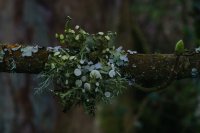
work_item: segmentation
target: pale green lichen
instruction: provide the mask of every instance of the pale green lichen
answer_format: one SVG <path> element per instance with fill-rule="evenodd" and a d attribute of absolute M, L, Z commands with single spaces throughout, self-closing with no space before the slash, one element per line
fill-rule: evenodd
<path fill-rule="evenodd" d="M 13 51 L 16 51 L 20 49 L 21 47 L 21 45 L 18 46 L 10 49 Z"/>
<path fill-rule="evenodd" d="M 56 85 L 54 90 L 51 91 L 59 97 L 61 102 L 66 110 L 70 109 L 73 105 L 82 104 L 88 113 L 93 114 L 95 110 L 96 103 L 102 101 L 106 103 L 109 103 L 111 99 L 115 96 L 119 95 L 126 87 L 127 79 L 120 74 L 120 67 L 128 65 L 127 52 L 120 47 L 116 49 L 114 45 L 114 40 L 116 33 L 109 32 L 105 33 L 103 32 L 99 32 L 96 34 L 90 34 L 83 30 L 80 26 L 76 26 L 75 29 L 71 29 L 70 25 L 68 20 L 65 27 L 64 33 L 60 34 L 56 34 L 56 37 L 60 43 L 67 46 L 67 48 L 61 48 L 60 46 L 52 48 L 51 46 L 46 49 L 51 52 L 51 53 L 45 66 L 45 69 L 41 76 L 44 80 L 41 85 L 38 91 L 47 87 L 50 81 L 54 81 Z M 29 55 L 34 51 L 25 49 L 29 52 L 25 55 Z"/>
<path fill-rule="evenodd" d="M 198 72 L 197 68 L 192 68 L 191 70 L 191 74 L 192 78 L 197 78 L 199 76 L 199 72 Z"/>
<path fill-rule="evenodd" d="M 9 58 L 8 61 L 8 67 L 11 72 L 14 72 L 16 68 L 16 63 L 14 59 L 13 58 Z"/>
<path fill-rule="evenodd" d="M 27 47 L 21 48 L 22 56 L 25 57 L 31 57 L 33 53 L 37 53 L 39 48 L 38 46 L 25 46 Z"/>
<path fill-rule="evenodd" d="M 4 51 L 0 49 L 0 63 L 3 62 L 4 57 L 5 53 Z"/>

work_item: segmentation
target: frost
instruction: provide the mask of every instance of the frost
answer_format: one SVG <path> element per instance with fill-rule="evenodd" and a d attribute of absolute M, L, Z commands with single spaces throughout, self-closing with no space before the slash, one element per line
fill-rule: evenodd
<path fill-rule="evenodd" d="M 31 54 L 34 53 L 38 52 L 38 46 L 28 46 L 26 47 L 25 47 L 21 49 L 22 55 L 23 57 L 27 57 L 25 56 L 29 57 L 33 55 Z"/>

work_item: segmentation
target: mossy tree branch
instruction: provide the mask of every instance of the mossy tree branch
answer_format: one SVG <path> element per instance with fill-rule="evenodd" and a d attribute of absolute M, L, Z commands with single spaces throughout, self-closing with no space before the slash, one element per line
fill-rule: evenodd
<path fill-rule="evenodd" d="M 172 54 L 132 54 L 134 55 L 129 55 L 129 66 L 123 68 L 123 72 L 126 73 L 131 74 L 135 79 L 137 83 L 150 87 L 158 85 L 166 81 L 168 78 L 176 61 L 176 55 Z M 20 48 L 16 50 L 11 50 L 17 46 L 15 45 L 1 45 L 0 50 L 4 50 L 6 52 L 1 63 L 0 61 L 0 72 L 11 72 L 22 73 L 37 74 L 43 71 L 45 63 L 48 59 L 48 55 L 51 53 L 44 47 L 39 47 L 38 51 L 37 52 L 32 54 L 32 56 L 28 57 L 23 57 Z M 175 72 L 174 79 L 180 79 L 191 78 L 191 72 L 192 68 L 196 68 L 199 72 L 200 68 L 200 54 L 193 54 L 195 55 L 187 56 L 181 56 L 177 66 L 178 67 Z M 11 69 L 11 64 L 10 66 L 11 61 L 14 61 L 16 66 L 12 71 Z M 21 46 L 24 47 L 26 46 Z"/>

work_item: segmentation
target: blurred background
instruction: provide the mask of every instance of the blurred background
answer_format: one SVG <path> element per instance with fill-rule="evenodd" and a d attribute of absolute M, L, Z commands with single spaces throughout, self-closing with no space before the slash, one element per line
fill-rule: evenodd
<path fill-rule="evenodd" d="M 175 44 L 178 40 L 183 39 L 187 48 L 196 48 L 200 43 L 200 0 L 0 0 L 0 43 L 18 43 L 31 45 L 54 46 L 58 44 L 55 39 L 54 34 L 63 31 L 66 18 L 68 15 L 73 18 L 72 25 L 80 25 L 89 32 L 94 33 L 101 31 L 116 31 L 118 35 L 117 39 L 118 45 L 122 45 L 126 49 L 136 50 L 140 53 L 173 53 Z M 144 93 L 133 88 L 127 89 L 125 93 L 114 100 L 111 105 L 98 105 L 97 115 L 93 118 L 84 113 L 82 107 L 73 108 L 69 113 L 62 113 L 62 108 L 57 102 L 55 98 L 47 93 L 38 95 L 34 95 L 34 88 L 38 86 L 37 75 L 0 73 L 0 133 L 148 133 L 167 133 L 171 132 L 184 133 L 199 133 L 200 129 L 200 88 L 199 79 L 187 79 L 179 81 L 175 81 L 164 93 Z"/>

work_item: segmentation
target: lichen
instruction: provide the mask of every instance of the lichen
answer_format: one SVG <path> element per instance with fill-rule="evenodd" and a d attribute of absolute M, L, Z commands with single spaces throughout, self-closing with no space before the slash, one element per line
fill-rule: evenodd
<path fill-rule="evenodd" d="M 31 57 L 33 53 L 37 53 L 39 48 L 38 46 L 27 46 L 23 48 L 21 48 L 22 56 L 23 57 Z"/>
<path fill-rule="evenodd" d="M 197 68 L 192 68 L 191 70 L 191 74 L 192 78 L 195 78 L 199 76 L 199 72 L 198 72 Z"/>
<path fill-rule="evenodd" d="M 18 46 L 13 48 L 10 48 L 14 51 L 16 51 L 21 48 L 21 45 Z"/>
<path fill-rule="evenodd" d="M 196 48 L 195 47 L 195 52 L 198 53 L 200 53 L 200 47 Z"/>
<path fill-rule="evenodd" d="M 58 52 L 61 48 L 61 46 L 57 46 L 53 47 L 47 47 L 47 49 L 46 50 L 50 52 Z"/>
<path fill-rule="evenodd" d="M 16 68 L 16 63 L 14 59 L 15 58 L 9 58 L 8 61 L 8 69 L 12 72 L 14 72 Z"/>
<path fill-rule="evenodd" d="M 4 61 L 3 60 L 5 53 L 1 48 L 0 50 L 0 63 Z"/>
<path fill-rule="evenodd" d="M 115 48 L 114 40 L 117 33 L 109 32 L 99 32 L 96 34 L 89 34 L 79 26 L 76 26 L 75 29 L 71 29 L 70 25 L 70 21 L 68 20 L 65 27 L 64 33 L 56 34 L 56 37 L 61 44 L 67 46 L 67 48 L 63 48 L 59 46 L 53 48 L 48 46 L 47 51 L 53 53 L 49 55 L 48 61 L 45 65 L 45 70 L 41 74 L 41 76 L 44 80 L 38 90 L 39 91 L 47 87 L 50 81 L 54 81 L 56 85 L 52 91 L 55 95 L 59 97 L 62 104 L 66 110 L 70 109 L 73 105 L 82 104 L 84 107 L 86 112 L 90 114 L 94 114 L 95 108 L 96 103 L 102 101 L 108 103 L 116 96 L 123 92 L 126 87 L 128 80 L 125 76 L 121 74 L 120 68 L 128 65 L 128 54 L 134 54 L 135 52 L 130 50 L 127 52 L 120 47 L 119 48 Z M 27 48 L 23 51 L 26 56 L 31 56 L 32 52 L 32 48 Z M 134 80 L 133 79 L 129 82 L 132 84 Z"/>

